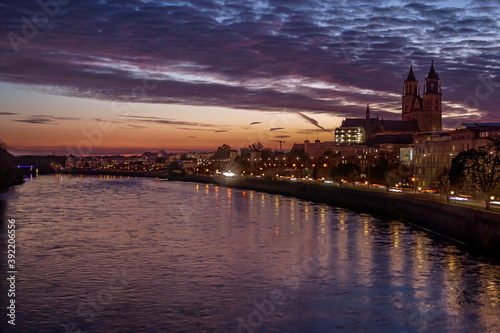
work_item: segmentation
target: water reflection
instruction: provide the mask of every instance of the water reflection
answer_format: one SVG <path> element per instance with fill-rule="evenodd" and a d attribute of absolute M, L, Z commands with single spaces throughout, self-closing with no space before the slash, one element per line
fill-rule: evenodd
<path fill-rule="evenodd" d="M 432 237 L 399 221 L 380 221 L 371 216 L 282 196 L 208 185 L 166 182 L 156 179 L 100 177 L 72 177 L 58 175 L 40 177 L 16 189 L 9 196 L 8 216 L 15 216 L 19 225 L 20 261 L 24 266 L 19 282 L 19 327 L 24 331 L 61 331 L 69 321 L 88 332 L 239 332 L 296 332 L 371 331 L 386 332 L 463 331 L 494 332 L 500 325 L 500 267 Z M 111 292 L 108 286 L 121 276 L 130 282 Z M 106 291 L 112 296 L 106 304 L 97 302 L 98 295 L 105 295 Z M 90 307 L 93 301 L 98 308 Z M 92 321 L 88 312 L 93 311 Z"/>

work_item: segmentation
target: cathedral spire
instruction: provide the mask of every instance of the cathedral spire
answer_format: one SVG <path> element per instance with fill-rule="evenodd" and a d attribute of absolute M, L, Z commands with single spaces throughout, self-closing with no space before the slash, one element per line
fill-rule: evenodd
<path fill-rule="evenodd" d="M 366 113 L 366 119 L 370 119 L 370 113 L 369 104 L 367 104 Z"/>
<path fill-rule="evenodd" d="M 433 64 L 433 60 L 431 60 L 431 67 L 426 79 L 432 79 L 439 80 L 439 76 L 435 71 Z"/>
<path fill-rule="evenodd" d="M 404 82 L 404 87 L 403 96 L 419 96 L 420 94 L 419 86 L 418 81 L 415 76 L 412 65 L 411 64 L 409 73 L 407 78 Z"/>
<path fill-rule="evenodd" d="M 413 71 L 412 65 L 411 64 L 410 69 L 407 79 L 406 78 L 405 82 L 412 81 L 417 81 Z"/>
<path fill-rule="evenodd" d="M 440 80 L 439 76 L 436 72 L 433 65 L 433 60 L 431 63 L 431 67 L 427 76 L 425 80 L 425 94 L 440 94 L 441 90 L 439 82 Z"/>

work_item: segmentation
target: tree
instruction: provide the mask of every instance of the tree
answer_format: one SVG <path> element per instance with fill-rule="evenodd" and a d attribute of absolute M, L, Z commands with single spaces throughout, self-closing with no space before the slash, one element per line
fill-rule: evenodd
<path fill-rule="evenodd" d="M 0 191 L 14 185 L 22 184 L 24 181 L 24 175 L 22 171 L 14 166 L 14 156 L 8 152 L 6 143 L 0 140 Z"/>
<path fill-rule="evenodd" d="M 332 178 L 338 181 L 340 186 L 342 186 L 342 180 L 346 180 L 352 182 L 354 187 L 354 181 L 358 179 L 360 175 L 361 171 L 360 167 L 357 165 L 353 163 L 348 163 L 344 164 L 342 163 L 332 168 L 331 173 Z"/>
<path fill-rule="evenodd" d="M 166 162 L 166 158 L 164 157 L 157 157 L 156 162 L 156 163 L 161 164 L 165 163 Z"/>
<path fill-rule="evenodd" d="M 400 163 L 392 159 L 389 154 L 382 152 L 378 155 L 376 163 L 372 166 L 368 168 L 367 177 L 369 181 L 382 184 L 386 186 L 386 192 L 388 192 L 389 188 L 400 182 L 402 178 L 399 171 L 399 167 Z"/>
<path fill-rule="evenodd" d="M 447 203 L 450 203 L 450 198 L 451 190 L 450 179 L 449 175 L 450 169 L 446 167 L 443 167 L 443 168 L 439 170 L 433 178 L 431 182 L 431 189 L 435 190 L 442 196 L 446 197 Z"/>
<path fill-rule="evenodd" d="M 182 180 L 185 175 L 185 171 L 182 167 L 182 165 L 177 162 L 171 162 L 167 167 L 167 176 L 169 180 Z"/>
<path fill-rule="evenodd" d="M 474 149 L 459 154 L 452 160 L 451 175 L 452 184 L 465 191 L 474 192 L 480 195 L 483 199 L 485 203 L 485 210 L 491 210 L 491 198 L 500 195 L 500 137 L 494 139 L 490 139 L 488 144 L 484 147 L 480 147 L 478 150 Z"/>
<path fill-rule="evenodd" d="M 452 189 L 468 191 L 473 191 L 473 189 L 467 187 L 467 183 L 465 180 L 464 175 L 466 171 L 466 167 L 469 160 L 474 158 L 474 150 L 468 150 L 470 151 L 461 152 L 453 158 L 449 173 L 450 183 Z"/>
<path fill-rule="evenodd" d="M 263 151 L 265 148 L 262 143 L 258 142 L 257 142 L 255 143 L 254 143 L 248 146 L 248 149 L 251 150 L 259 152 L 259 151 Z"/>
<path fill-rule="evenodd" d="M 291 161 L 292 163 L 298 160 L 304 162 L 308 161 L 308 155 L 306 154 L 304 149 L 297 148 L 293 148 L 288 154 L 288 161 Z"/>
<path fill-rule="evenodd" d="M 231 150 L 232 150 L 230 146 L 226 144 L 222 144 L 224 145 L 218 147 L 212 158 L 216 160 L 229 159 Z"/>

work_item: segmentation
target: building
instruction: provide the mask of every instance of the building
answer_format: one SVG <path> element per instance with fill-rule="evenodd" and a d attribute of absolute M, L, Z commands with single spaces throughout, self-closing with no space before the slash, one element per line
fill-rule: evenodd
<path fill-rule="evenodd" d="M 367 106 L 366 113 L 366 118 L 348 118 L 344 119 L 340 127 L 335 130 L 335 141 L 339 143 L 358 144 L 366 144 L 370 146 L 378 145 L 386 143 L 398 143 L 407 145 L 412 143 L 412 136 L 420 131 L 416 120 L 385 120 L 378 117 L 372 118 L 370 114 L 369 106 Z"/>
<path fill-rule="evenodd" d="M 362 170 L 365 170 L 367 165 L 368 166 L 375 164 L 379 152 L 384 152 L 391 153 L 393 149 L 387 148 L 381 148 L 369 147 L 365 145 L 357 145 L 328 141 L 322 142 L 316 139 L 314 143 L 312 143 L 306 139 L 303 144 L 294 144 L 291 150 L 298 149 L 303 149 L 312 161 L 317 159 L 326 152 L 330 151 L 339 157 L 332 167 L 340 163 L 353 163 L 360 166 Z"/>
<path fill-rule="evenodd" d="M 339 145 L 335 142 L 331 141 L 326 141 L 322 142 L 319 140 L 315 140 L 312 144 L 309 140 L 305 140 L 304 143 L 300 144 L 295 143 L 292 147 L 292 150 L 304 150 L 305 154 L 309 156 L 313 159 L 315 159 L 322 155 L 326 151 L 330 150 Z"/>
<path fill-rule="evenodd" d="M 404 82 L 404 88 L 402 98 L 402 121 L 415 121 L 418 127 L 420 132 L 429 132 L 442 130 L 442 95 L 439 75 L 435 71 L 432 61 L 430 70 L 425 80 L 424 91 L 423 97 L 420 93 L 419 83 L 414 74 L 412 66 L 410 66 L 410 71 L 407 78 Z"/>
<path fill-rule="evenodd" d="M 369 106 L 366 107 L 365 118 L 347 118 L 343 120 L 342 125 L 335 132 L 335 141 L 340 143 L 359 144 L 366 144 L 370 146 L 378 146 L 386 144 L 398 144 L 402 147 L 411 145 L 413 141 L 413 135 L 420 132 L 427 132 L 440 131 L 442 127 L 442 96 L 439 76 L 435 70 L 432 62 L 431 67 L 425 81 L 424 93 L 421 97 L 419 83 L 415 76 L 412 65 L 404 84 L 402 99 L 402 120 L 384 120 L 377 117 L 372 118 Z"/>
<path fill-rule="evenodd" d="M 335 141 L 339 143 L 358 144 L 366 144 L 372 146 L 387 143 L 392 143 L 411 144 L 413 135 L 420 131 L 415 121 L 384 120 L 378 118 L 348 118 L 344 119 L 341 126 L 335 130 Z"/>
<path fill-rule="evenodd" d="M 500 136 L 500 123 L 475 123 L 473 124 L 461 124 L 455 131 L 446 132 L 421 133 L 415 136 L 414 147 L 413 151 L 415 164 L 415 185 L 424 189 L 429 189 L 433 178 L 438 171 L 444 167 L 450 167 L 453 159 L 457 155 L 461 152 L 471 149 L 479 149 L 487 146 L 489 142 L 489 138 L 494 138 Z"/>
<path fill-rule="evenodd" d="M 70 169 L 75 168 L 76 164 L 76 160 L 79 158 L 72 156 L 74 155 L 68 155 L 66 158 L 65 164 L 65 168 L 68 169 Z"/>
<path fill-rule="evenodd" d="M 144 152 L 140 157 L 140 158 L 144 163 L 146 165 L 155 164 L 158 159 L 165 159 L 168 157 L 167 153 L 163 150 L 161 150 L 156 153 L 148 152 Z"/>

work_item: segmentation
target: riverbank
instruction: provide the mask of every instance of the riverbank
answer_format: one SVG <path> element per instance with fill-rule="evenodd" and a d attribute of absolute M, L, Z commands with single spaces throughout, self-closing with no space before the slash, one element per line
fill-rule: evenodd
<path fill-rule="evenodd" d="M 492 212 L 422 199 L 403 195 L 360 190 L 351 188 L 342 188 L 320 184 L 256 179 L 227 179 L 220 177 L 211 177 L 195 175 L 187 175 L 184 181 L 215 184 L 228 187 L 252 190 L 291 196 L 311 201 L 323 203 L 395 218 L 400 218 L 410 223 L 429 230 L 442 236 L 488 254 L 493 255 L 500 255 L 500 214 Z"/>

